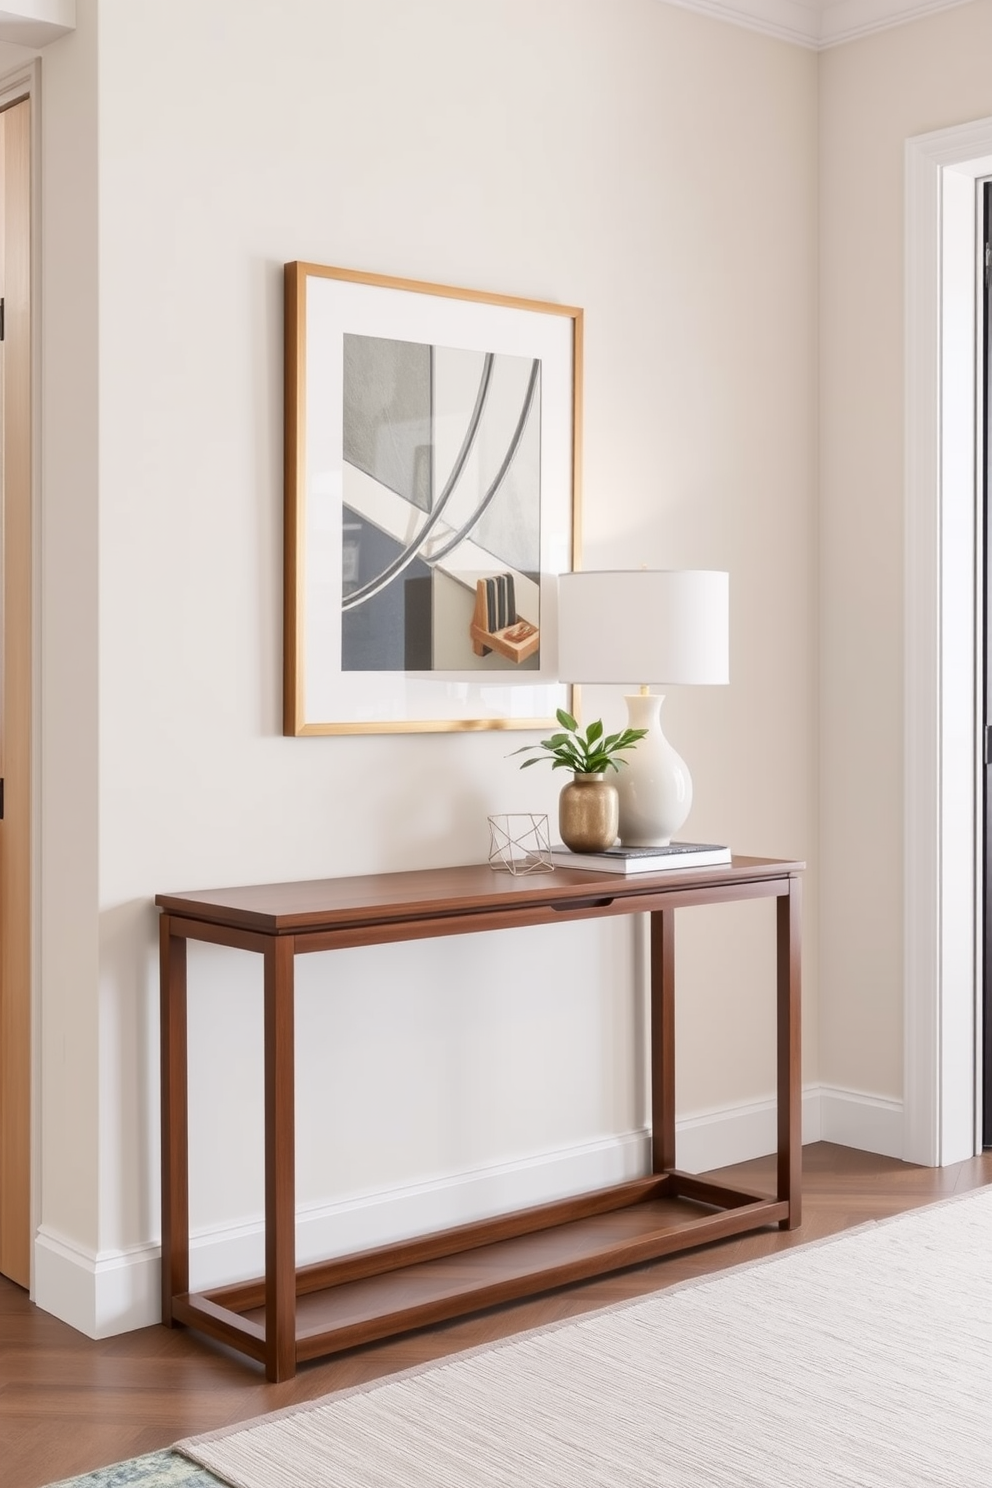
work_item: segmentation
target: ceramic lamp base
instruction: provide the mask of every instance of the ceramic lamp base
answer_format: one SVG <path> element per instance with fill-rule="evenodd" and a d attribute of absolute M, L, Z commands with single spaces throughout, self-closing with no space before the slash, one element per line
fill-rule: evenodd
<path fill-rule="evenodd" d="M 688 767 L 666 739 L 661 727 L 660 714 L 664 696 L 655 693 L 627 696 L 628 720 L 630 728 L 645 728 L 649 731 L 625 757 L 627 763 L 621 767 L 617 783 L 620 810 L 619 830 L 622 846 L 667 846 L 686 820 L 692 805 L 692 784 Z"/>

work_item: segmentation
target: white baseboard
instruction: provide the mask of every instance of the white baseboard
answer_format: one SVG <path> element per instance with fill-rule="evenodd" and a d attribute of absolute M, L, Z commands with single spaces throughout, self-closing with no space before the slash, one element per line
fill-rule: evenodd
<path fill-rule="evenodd" d="M 677 1120 L 676 1164 L 679 1169 L 691 1173 L 705 1172 L 773 1153 L 777 1150 L 777 1104 L 773 1098 L 686 1116 Z M 804 1092 L 803 1099 L 802 1128 L 804 1144 L 820 1140 L 820 1104 L 818 1087 Z"/>
<path fill-rule="evenodd" d="M 76 1245 L 42 1225 L 35 1238 L 34 1300 L 38 1306 L 91 1338 L 101 1339 L 161 1321 L 160 1247 L 155 1243 L 99 1254 Z"/>
<path fill-rule="evenodd" d="M 820 1140 L 902 1160 L 905 1152 L 903 1102 L 869 1095 L 843 1088 L 824 1085 L 819 1088 L 820 1114 Z"/>
<path fill-rule="evenodd" d="M 299 1209 L 296 1228 L 298 1264 L 357 1251 L 640 1177 L 650 1166 L 650 1136 L 642 1131 L 569 1149 L 384 1192 L 358 1194 L 340 1202 Z M 157 1244 L 97 1254 L 42 1225 L 35 1240 L 35 1300 L 37 1305 L 91 1338 L 104 1338 L 161 1321 L 160 1248 Z M 264 1271 L 264 1231 L 261 1216 L 243 1222 L 194 1232 L 190 1241 L 190 1286 L 197 1290 L 257 1276 Z"/>
<path fill-rule="evenodd" d="M 478 1170 L 468 1170 L 436 1180 L 380 1192 L 358 1194 L 337 1202 L 298 1209 L 296 1234 L 299 1265 L 445 1229 L 634 1179 L 650 1170 L 650 1137 L 644 1130 Z M 200 1289 L 261 1275 L 264 1268 L 264 1235 L 260 1219 L 253 1218 L 242 1224 L 197 1231 L 191 1236 L 190 1255 L 191 1288 Z"/>
<path fill-rule="evenodd" d="M 338 1202 L 300 1209 L 297 1218 L 297 1258 L 299 1264 L 365 1249 L 633 1179 L 650 1170 L 650 1136 L 644 1129 L 596 1142 L 390 1191 L 358 1194 Z M 103 1338 L 155 1323 L 160 1319 L 160 1253 L 157 1244 L 98 1254 L 80 1247 L 42 1225 L 35 1244 L 35 1299 L 38 1305 L 92 1338 Z M 686 1172 L 702 1172 L 765 1155 L 777 1150 L 775 1100 L 763 1100 L 686 1116 L 677 1121 L 677 1165 Z M 803 1142 L 825 1140 L 898 1158 L 903 1149 L 902 1103 L 829 1086 L 812 1086 L 803 1095 Z M 264 1270 L 264 1233 L 260 1217 L 196 1232 L 190 1242 L 191 1288 L 198 1290 L 259 1275 Z"/>
<path fill-rule="evenodd" d="M 817 1084 L 804 1089 L 802 1105 L 803 1145 L 823 1140 L 895 1158 L 903 1157 L 903 1102 L 872 1096 L 839 1087 Z M 777 1145 L 777 1107 L 773 1098 L 684 1117 L 677 1122 L 677 1166 L 690 1173 L 704 1172 L 775 1152 Z"/>

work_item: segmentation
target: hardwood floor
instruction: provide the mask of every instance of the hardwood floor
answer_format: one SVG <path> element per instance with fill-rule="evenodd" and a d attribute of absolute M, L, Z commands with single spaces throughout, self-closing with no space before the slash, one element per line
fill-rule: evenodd
<path fill-rule="evenodd" d="M 611 1303 L 656 1291 L 677 1282 L 992 1183 L 992 1152 L 946 1169 L 926 1169 L 822 1142 L 804 1148 L 804 1224 L 797 1232 L 766 1231 L 721 1242 L 614 1275 L 301 1367 L 294 1380 L 274 1386 L 248 1361 L 185 1331 L 156 1326 L 95 1343 L 34 1307 L 19 1288 L 0 1277 L 0 1482 L 4 1488 L 34 1488 L 118 1460 L 166 1446 L 182 1436 L 219 1427 Z M 775 1158 L 766 1158 L 723 1170 L 720 1175 L 745 1185 L 773 1190 Z"/>

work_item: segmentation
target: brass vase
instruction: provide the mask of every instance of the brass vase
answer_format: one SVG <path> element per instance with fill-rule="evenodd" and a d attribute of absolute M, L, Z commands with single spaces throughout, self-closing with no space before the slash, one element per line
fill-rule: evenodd
<path fill-rule="evenodd" d="M 605 773 L 585 774 L 575 772 L 571 782 L 564 786 L 559 797 L 559 832 L 563 844 L 574 852 L 598 852 L 612 846 L 617 838 L 619 823 L 619 796 L 616 786 L 606 779 Z"/>

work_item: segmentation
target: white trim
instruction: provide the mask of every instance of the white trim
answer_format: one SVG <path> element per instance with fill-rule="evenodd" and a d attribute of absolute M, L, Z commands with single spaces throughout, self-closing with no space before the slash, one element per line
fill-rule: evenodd
<path fill-rule="evenodd" d="M 939 442 L 939 374 L 938 337 L 940 170 L 936 161 L 908 143 L 906 156 L 905 501 L 904 554 L 904 630 L 906 659 L 904 705 L 904 999 L 905 1005 L 904 1056 L 905 1148 L 915 1161 L 930 1164 L 937 1161 L 937 1067 L 929 1052 L 938 1048 L 938 915 L 939 822 L 936 784 L 940 764 L 937 695 L 939 608 L 937 568 L 933 558 L 938 549 L 937 477 Z"/>
<path fill-rule="evenodd" d="M 34 1245 L 34 1273 L 37 1305 L 93 1339 L 105 1338 L 161 1321 L 160 1246 L 144 1245 L 98 1254 L 79 1246 L 47 1226 L 40 1227 Z"/>
<path fill-rule="evenodd" d="M 902 1101 L 874 1096 L 840 1087 L 822 1086 L 819 1091 L 820 1109 L 820 1140 L 898 1159 L 904 1158 L 904 1114 Z"/>
<path fill-rule="evenodd" d="M 710 1110 L 679 1118 L 676 1124 L 677 1141 L 676 1164 L 680 1170 L 692 1173 L 702 1173 L 773 1153 L 777 1150 L 777 1104 L 774 1097 Z M 804 1144 L 821 1140 L 819 1088 L 804 1089 L 802 1111 L 802 1140 Z"/>
<path fill-rule="evenodd" d="M 970 0 L 923 0 L 919 3 L 903 0 L 834 0 L 823 7 L 820 20 L 819 49 L 823 50 L 876 32 L 912 22 L 932 14 L 967 3 Z"/>
<path fill-rule="evenodd" d="M 297 1264 L 349 1253 L 627 1181 L 650 1171 L 650 1136 L 643 1130 L 574 1147 L 391 1190 L 354 1194 L 334 1203 L 299 1208 L 296 1215 Z M 161 1321 L 160 1246 L 146 1245 L 97 1253 L 76 1243 L 45 1224 L 37 1232 L 34 1262 L 37 1305 L 92 1338 L 103 1338 Z M 237 1223 L 193 1231 L 190 1242 L 191 1287 L 196 1290 L 261 1275 L 264 1269 L 264 1221 L 259 1214 Z"/>
<path fill-rule="evenodd" d="M 905 1158 L 940 1167 L 976 1152 L 977 1003 L 980 961 L 978 914 L 979 869 L 978 816 L 977 573 L 975 365 L 977 297 L 974 293 L 977 181 L 992 171 L 992 119 L 907 140 L 906 149 L 905 579 L 904 976 L 905 1034 L 904 1056 Z"/>
<path fill-rule="evenodd" d="M 353 1194 L 335 1202 L 297 1208 L 296 1228 L 297 1265 L 352 1253 L 632 1180 L 651 1171 L 650 1133 L 639 1130 L 605 1139 L 386 1190 Z M 261 1216 L 249 1216 L 243 1223 L 193 1231 L 190 1244 L 191 1287 L 195 1290 L 259 1276 L 264 1268 L 264 1230 Z"/>
<path fill-rule="evenodd" d="M 827 1141 L 901 1159 L 903 1151 L 903 1103 L 835 1086 L 811 1085 L 804 1088 L 802 1106 L 802 1144 Z M 777 1148 L 777 1110 L 774 1098 L 693 1115 L 677 1121 L 677 1164 L 680 1169 L 694 1173 L 705 1172 L 775 1152 Z"/>
<path fill-rule="evenodd" d="M 816 7 L 803 4 L 796 0 L 663 0 L 663 2 L 706 15 L 751 30 L 804 47 L 819 50 L 819 37 L 820 17 Z"/>
<path fill-rule="evenodd" d="M 810 49 L 821 51 L 869 34 L 908 23 L 937 12 L 964 4 L 970 0 L 890 0 L 662 0 L 669 3 Z"/>
<path fill-rule="evenodd" d="M 390 1190 L 355 1194 L 336 1202 L 300 1208 L 296 1217 L 297 1264 L 354 1252 L 630 1180 L 650 1172 L 651 1144 L 647 1130 L 636 1130 L 615 1137 Z M 97 1254 L 43 1225 L 35 1244 L 35 1270 L 38 1305 L 90 1337 L 102 1338 L 160 1321 L 160 1248 L 153 1244 Z M 678 1161 L 682 1170 L 701 1173 L 776 1151 L 776 1102 L 769 1098 L 687 1116 L 677 1121 Z M 813 1086 L 803 1094 L 803 1141 L 827 1140 L 899 1157 L 903 1119 L 899 1103 L 828 1087 Z M 198 1229 L 190 1239 L 191 1287 L 197 1290 L 262 1275 L 264 1267 L 264 1222 L 259 1214 L 238 1223 Z"/>
<path fill-rule="evenodd" d="M 619 1136 L 401 1188 L 351 1195 L 337 1202 L 297 1210 L 297 1262 L 301 1264 L 353 1252 L 623 1182 L 651 1172 L 650 1132 L 637 1130 Z M 688 1115 L 677 1120 L 677 1166 L 685 1172 L 704 1172 L 774 1153 L 777 1148 L 776 1100 L 769 1098 Z M 834 1087 L 811 1086 L 803 1095 L 803 1142 L 830 1141 L 894 1157 L 901 1157 L 903 1120 L 901 1103 Z M 197 1230 L 190 1242 L 191 1286 L 196 1290 L 261 1275 L 264 1265 L 264 1231 L 261 1216 L 252 1216 L 242 1223 Z"/>

